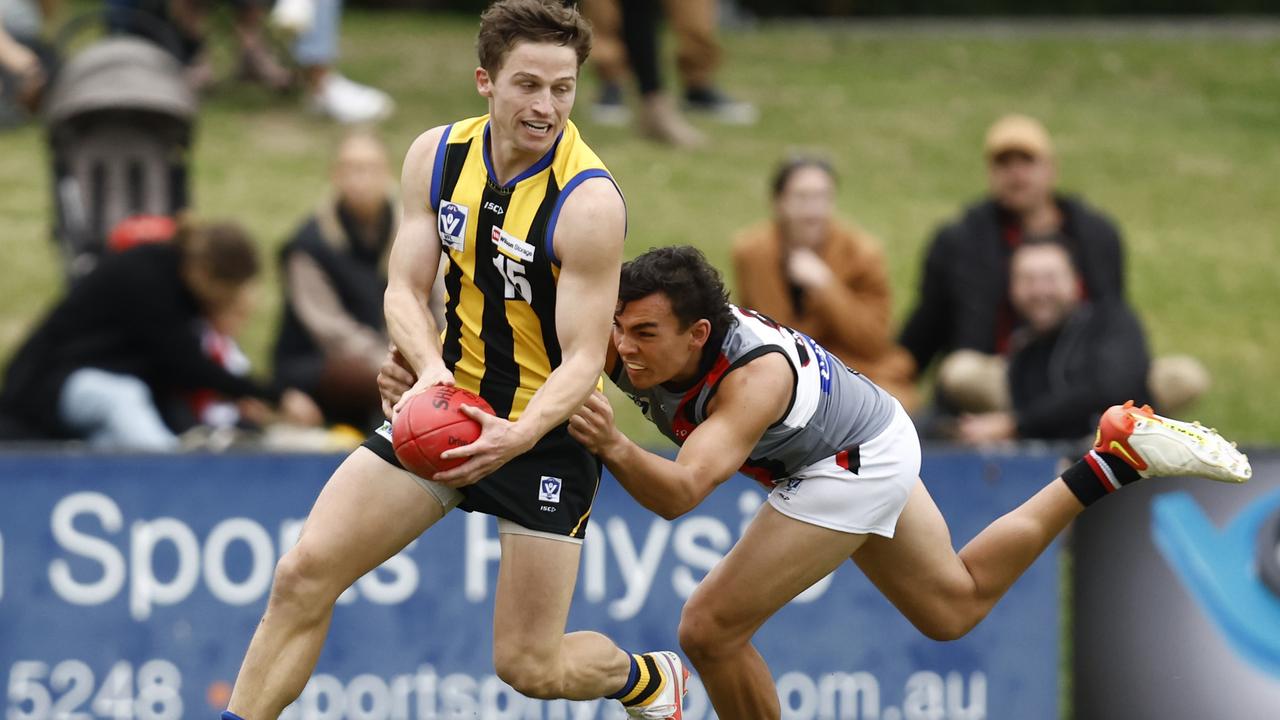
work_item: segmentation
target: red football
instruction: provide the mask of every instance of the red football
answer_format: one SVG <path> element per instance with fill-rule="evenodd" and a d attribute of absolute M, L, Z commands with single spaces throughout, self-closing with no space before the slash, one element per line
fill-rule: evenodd
<path fill-rule="evenodd" d="M 410 399 L 395 418 L 392 429 L 393 447 L 397 457 L 405 468 L 421 477 L 430 477 L 435 473 L 453 468 L 465 462 L 466 458 L 441 459 L 440 455 L 447 450 L 470 444 L 479 437 L 481 430 L 480 424 L 464 415 L 460 409 L 466 404 L 490 414 L 495 413 L 490 404 L 478 395 L 454 386 L 436 385 Z"/>

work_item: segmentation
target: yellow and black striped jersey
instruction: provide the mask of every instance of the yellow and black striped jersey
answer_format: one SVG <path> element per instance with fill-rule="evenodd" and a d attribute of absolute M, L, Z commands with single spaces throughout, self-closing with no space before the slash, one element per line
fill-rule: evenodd
<path fill-rule="evenodd" d="M 548 154 L 503 186 L 495 181 L 490 154 L 488 115 L 456 122 L 447 128 L 436 151 L 430 187 L 430 202 L 437 215 L 440 240 L 448 262 L 444 277 L 446 298 L 442 354 L 459 387 L 478 393 L 491 404 L 498 415 L 515 421 L 561 359 L 555 323 L 556 290 L 559 268 L 552 241 L 558 217 L 566 197 L 583 181 L 593 177 L 611 177 L 599 157 L 586 145 L 573 123 L 569 121 Z"/>

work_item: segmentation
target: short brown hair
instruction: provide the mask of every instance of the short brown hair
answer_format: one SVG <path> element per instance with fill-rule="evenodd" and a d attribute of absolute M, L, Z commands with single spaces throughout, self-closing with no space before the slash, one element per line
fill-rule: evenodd
<path fill-rule="evenodd" d="M 239 286 L 257 277 L 260 271 L 260 259 L 255 243 L 245 230 L 238 224 L 230 222 L 212 222 L 199 224 L 185 224 L 180 228 L 175 240 L 184 260 L 200 267 L 209 278 L 230 285 Z"/>
<path fill-rule="evenodd" d="M 592 42 L 591 26 L 574 7 L 570 7 L 554 0 L 501 0 L 490 7 L 481 16 L 480 29 L 477 40 L 477 49 L 480 65 L 492 75 L 496 75 L 503 65 L 512 48 L 519 42 L 552 43 L 572 48 L 576 52 L 579 69 L 589 55 Z"/>

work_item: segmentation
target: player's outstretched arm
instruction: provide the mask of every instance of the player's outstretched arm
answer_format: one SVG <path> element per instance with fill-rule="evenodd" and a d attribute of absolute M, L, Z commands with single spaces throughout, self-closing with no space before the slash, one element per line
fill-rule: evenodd
<path fill-rule="evenodd" d="M 792 372 L 783 355 L 769 354 L 754 360 L 726 376 L 712 402 L 707 419 L 691 432 L 673 461 L 642 449 L 619 431 L 614 424 L 612 408 L 602 393 L 595 393 L 570 421 L 569 430 L 572 435 L 599 456 L 619 482 L 641 505 L 667 519 L 673 519 L 693 509 L 720 484 L 733 475 L 750 456 L 752 450 L 768 428 L 786 413 L 794 381 Z"/>
<path fill-rule="evenodd" d="M 428 306 L 430 296 L 441 258 L 441 246 L 430 196 L 431 174 L 437 147 L 445 127 L 436 127 L 420 135 L 411 146 L 406 156 L 402 173 L 402 216 L 389 259 L 388 286 L 384 296 L 384 310 L 388 332 L 392 341 L 417 377 L 415 385 L 402 395 L 401 401 L 432 385 L 440 383 L 453 384 L 453 378 L 442 361 L 436 340 L 438 332 Z"/>

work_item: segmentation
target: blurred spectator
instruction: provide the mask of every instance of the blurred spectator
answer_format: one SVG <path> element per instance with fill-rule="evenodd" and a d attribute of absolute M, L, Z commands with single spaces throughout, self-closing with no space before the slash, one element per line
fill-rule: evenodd
<path fill-rule="evenodd" d="M 383 313 L 387 257 L 396 229 L 392 178 L 386 150 L 373 135 L 356 131 L 341 143 L 332 170 L 333 191 L 283 248 L 280 257 L 284 296 L 283 315 L 274 351 L 277 382 L 298 387 L 315 397 L 328 421 L 365 428 L 380 418 L 380 402 L 375 380 L 388 346 Z M 443 304 L 438 296 L 431 302 L 439 320 Z M 434 283 L 443 292 L 443 283 Z"/>
<path fill-rule="evenodd" d="M 136 34 L 166 45 L 186 67 L 187 79 L 193 90 L 202 91 L 213 85 L 215 74 L 207 47 L 209 16 L 213 6 L 211 0 L 108 0 L 110 24 L 113 30 Z M 263 0 L 230 0 L 233 16 L 233 31 L 239 51 L 238 77 L 245 81 L 256 82 L 276 91 L 282 91 L 292 87 L 292 73 L 276 58 L 265 35 L 266 6 Z M 157 37 L 156 20 L 173 35 L 169 38 Z"/>
<path fill-rule="evenodd" d="M 209 324 L 221 332 L 233 332 L 254 291 L 260 263 L 253 243 L 239 227 L 221 222 L 182 229 L 173 242 L 145 242 L 129 250 L 107 256 L 54 307 L 12 358 L 0 394 L 0 409 L 30 437 L 87 439 L 94 447 L 143 450 L 172 450 L 179 445 L 173 429 L 163 419 L 161 409 L 176 395 L 204 389 L 245 402 L 246 409 L 267 408 L 264 402 L 277 403 L 283 420 L 304 425 L 319 423 L 319 412 L 310 398 L 295 389 L 279 391 L 232 372 L 204 351 L 202 335 Z"/>
<path fill-rule="evenodd" d="M 1039 121 L 1023 115 L 1009 115 L 998 120 L 989 130 L 985 140 L 990 196 L 968 208 L 960 218 L 938 230 L 929 247 L 922 274 L 920 299 L 902 331 L 901 340 L 922 372 L 939 356 L 967 349 L 986 356 L 1007 356 L 1017 319 L 1009 298 L 1009 257 L 1028 235 L 1057 235 L 1066 247 L 1079 274 L 1082 298 L 1095 303 L 1124 301 L 1124 272 L 1120 236 L 1112 221 L 1079 198 L 1056 193 L 1057 168 L 1051 137 Z M 977 362 L 971 353 L 939 368 L 939 409 L 944 416 L 965 405 L 963 387 L 976 372 L 975 383 L 990 375 L 991 362 Z M 1180 384 L 1188 390 L 1174 399 L 1183 403 L 1203 392 L 1208 380 L 1198 363 L 1183 360 L 1171 367 L 1178 380 L 1165 382 L 1171 387 Z M 1161 404 L 1159 411 L 1175 415 L 1179 407 Z M 1152 387 L 1158 402 L 1162 400 L 1161 387 Z"/>
<path fill-rule="evenodd" d="M 45 15 L 52 13 L 52 0 L 42 0 L 39 4 L 34 0 L 0 0 L 0 125 L 17 124 L 36 111 L 44 88 L 52 71 L 55 55 L 53 48 L 42 40 Z"/>
<path fill-rule="evenodd" d="M 342 123 L 374 122 L 388 117 L 394 109 L 394 101 L 383 91 L 349 80 L 335 69 L 341 22 L 342 0 L 280 0 L 271 15 L 273 22 L 296 37 L 292 50 L 293 58 L 300 69 L 306 92 L 306 103 L 309 110 Z M 187 67 L 189 82 L 197 89 L 207 88 L 213 82 L 214 72 L 205 49 L 210 0 L 108 0 L 114 7 L 130 9 L 113 15 L 114 27 L 146 36 L 151 36 L 146 23 L 139 22 L 135 11 L 141 11 L 170 24 L 178 35 L 181 47 L 179 57 Z M 276 59 L 264 34 L 266 10 L 261 0 L 231 0 L 235 15 L 234 28 L 241 55 L 238 75 L 242 79 L 258 82 L 276 91 L 292 87 L 293 74 Z"/>
<path fill-rule="evenodd" d="M 1087 302 L 1069 252 L 1058 238 L 1028 238 L 1010 257 L 1010 300 L 1022 325 L 1013 334 L 1007 368 L 1001 358 L 958 351 L 955 362 L 991 363 L 995 372 L 988 370 L 989 380 L 964 384 L 968 395 L 964 400 L 969 407 L 988 411 L 960 416 L 956 429 L 959 441 L 978 445 L 1010 439 L 1076 440 L 1090 435 L 1105 408 L 1132 399 L 1140 403 L 1148 401 L 1147 377 L 1150 363 L 1144 331 L 1134 313 L 1120 300 Z M 981 371 L 969 373 L 969 378 L 982 377 Z"/>
<path fill-rule="evenodd" d="M 257 401 L 246 399 L 237 403 L 212 390 L 203 388 L 181 393 L 168 406 L 165 415 L 168 424 L 180 432 L 196 426 L 215 428 L 226 428 L 238 426 L 242 420 L 261 425 L 270 423 L 271 409 Z M 250 361 L 240 348 L 236 339 L 249 321 L 256 306 L 257 295 L 256 287 L 237 295 L 236 301 L 227 304 L 212 315 L 198 324 L 202 348 L 206 355 L 233 374 L 244 377 L 250 373 Z"/>
<path fill-rule="evenodd" d="M 599 97 L 592 109 L 594 121 L 603 125 L 620 126 L 628 124 L 631 120 L 631 110 L 626 104 L 624 86 L 630 75 L 629 59 L 622 35 L 622 18 L 620 0 L 581 0 L 579 6 L 582 13 L 591 23 L 593 32 L 590 59 L 601 84 Z"/>
<path fill-rule="evenodd" d="M 342 7 L 342 0 L 279 0 L 273 18 L 277 24 L 298 34 L 293 50 L 294 59 L 302 71 L 310 110 L 339 122 L 351 124 L 379 121 L 391 115 L 395 106 L 389 95 L 378 89 L 352 81 L 333 68 L 338 57 Z"/>
<path fill-rule="evenodd" d="M 631 113 L 625 101 L 623 87 L 629 75 L 634 75 L 641 97 L 641 104 L 637 127 L 645 136 L 680 146 L 693 146 L 701 143 L 705 138 L 684 119 L 679 109 L 663 91 L 658 54 L 658 8 L 654 0 L 583 0 L 583 12 L 592 22 L 594 31 L 592 57 L 602 81 L 601 93 L 593 109 L 593 118 L 602 124 L 623 125 L 630 121 Z M 719 65 L 721 52 L 717 37 L 718 3 L 713 0 L 666 1 L 662 4 L 677 38 L 677 66 L 684 90 L 684 109 L 704 113 L 728 124 L 752 124 L 758 119 L 758 111 L 752 104 L 731 99 L 715 84 L 715 72 Z"/>
<path fill-rule="evenodd" d="M 714 0 L 663 0 L 662 5 L 676 39 L 676 65 L 684 92 L 684 109 L 705 113 L 728 124 L 752 124 L 759 118 L 755 105 L 730 98 L 716 84 L 715 75 L 722 58 L 722 50 L 718 38 L 719 3 Z M 592 58 L 603 85 L 601 95 L 594 108 L 595 119 L 604 124 L 623 124 L 631 118 L 624 99 L 623 87 L 628 77 L 630 41 L 624 42 L 621 34 L 632 22 L 629 14 L 624 24 L 623 5 L 647 13 L 644 17 L 636 15 L 640 29 L 652 26 L 656 10 L 652 0 L 584 0 L 581 4 L 584 13 L 592 23 L 594 32 Z M 656 46 L 652 61 L 644 62 L 644 67 L 656 67 Z M 643 74 L 637 69 L 638 80 Z"/>
<path fill-rule="evenodd" d="M 611 56 L 625 60 L 636 79 L 641 101 L 637 128 L 642 136 L 680 147 L 695 147 L 705 142 L 705 136 L 688 122 L 663 88 L 658 53 L 657 8 L 652 0 L 597 0 L 589 4 L 585 15 L 593 21 L 593 49 L 602 38 L 605 42 L 606 60 Z M 606 80 L 601 101 L 612 103 L 596 112 L 596 120 L 623 125 L 629 118 L 620 85 Z M 602 15 L 599 30 L 592 16 L 592 11 Z M 623 71 L 615 67 L 609 71 L 620 75 Z M 626 48 L 623 52 L 616 52 L 617 47 Z"/>
<path fill-rule="evenodd" d="M 1123 297 L 1123 269 L 1119 234 L 1111 221 L 1077 198 L 1055 194 L 1056 164 L 1049 136 L 1040 123 L 1026 116 L 1013 115 L 1001 119 L 988 131 L 985 147 L 991 196 L 968 208 L 960 218 L 939 230 L 929 247 L 922 279 L 921 298 L 902 332 L 902 341 L 923 371 L 938 354 L 966 348 L 989 354 L 1005 353 L 1015 324 L 1008 298 L 1008 257 L 1026 235 L 1062 234 L 1081 273 L 1085 296 L 1096 301 Z"/>
<path fill-rule="evenodd" d="M 836 176 L 828 162 L 811 158 L 796 158 L 783 163 L 775 174 L 772 185 L 774 218 L 741 232 L 732 245 L 739 303 L 803 332 L 897 397 L 909 411 L 918 399 L 913 383 L 914 366 L 908 353 L 893 342 L 890 326 L 891 298 L 884 258 L 878 241 L 860 228 L 840 222 L 835 216 Z"/>

